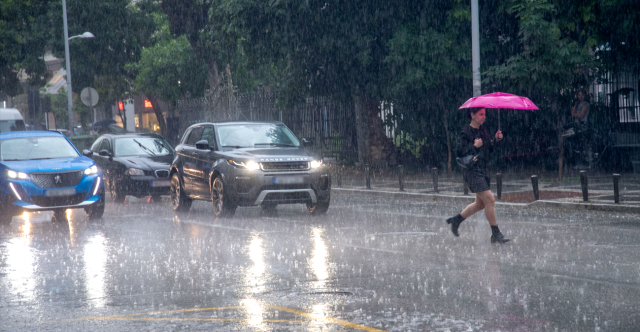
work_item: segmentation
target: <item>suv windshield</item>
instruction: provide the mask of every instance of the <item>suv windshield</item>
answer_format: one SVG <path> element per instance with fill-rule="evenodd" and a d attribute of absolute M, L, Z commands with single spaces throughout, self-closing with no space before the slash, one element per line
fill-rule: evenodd
<path fill-rule="evenodd" d="M 116 138 L 115 143 L 114 152 L 116 156 L 143 155 L 155 155 L 157 156 L 172 155 L 174 151 L 172 146 L 164 139 L 151 137 L 126 137 L 124 138 Z"/>
<path fill-rule="evenodd" d="M 57 158 L 69 158 L 78 157 L 79 155 L 72 145 L 64 137 L 41 136 L 43 137 L 31 137 L 8 139 L 0 141 L 0 160 L 4 161 L 21 160 L 54 159 Z"/>
<path fill-rule="evenodd" d="M 285 125 L 265 124 L 244 124 L 242 125 L 223 125 L 218 128 L 218 133 L 220 144 L 224 147 L 250 147 L 266 145 L 267 146 L 284 146 L 299 147 L 300 143 L 293 133 Z"/>

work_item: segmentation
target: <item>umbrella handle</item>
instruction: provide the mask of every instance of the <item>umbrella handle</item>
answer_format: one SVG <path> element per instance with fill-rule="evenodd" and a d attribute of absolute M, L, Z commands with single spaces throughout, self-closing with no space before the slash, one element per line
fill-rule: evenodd
<path fill-rule="evenodd" d="M 501 121 L 500 113 L 500 109 L 498 109 L 499 126 L 498 130 L 501 130 L 501 123 L 500 119 Z"/>

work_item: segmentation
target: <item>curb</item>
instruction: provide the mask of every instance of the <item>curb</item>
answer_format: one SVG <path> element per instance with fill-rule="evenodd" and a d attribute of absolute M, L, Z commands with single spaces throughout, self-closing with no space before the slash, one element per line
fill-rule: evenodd
<path fill-rule="evenodd" d="M 540 200 L 530 203 L 512 203 L 496 201 L 496 205 L 531 208 L 560 208 L 570 210 L 582 210 L 603 211 L 640 214 L 640 206 L 630 205 L 609 204 L 585 202 L 583 203 L 546 200 Z M 391 191 L 368 189 L 344 188 L 331 188 L 331 190 L 342 194 L 357 195 L 365 195 L 379 197 L 388 197 L 394 199 L 407 199 L 415 201 L 422 201 L 429 200 L 436 201 L 440 199 L 455 202 L 470 203 L 475 200 L 475 196 L 459 196 L 439 194 Z"/>

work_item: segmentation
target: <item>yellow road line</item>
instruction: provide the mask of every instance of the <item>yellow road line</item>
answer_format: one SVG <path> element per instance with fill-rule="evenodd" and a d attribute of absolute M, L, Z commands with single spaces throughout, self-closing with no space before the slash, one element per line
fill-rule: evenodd
<path fill-rule="evenodd" d="M 231 306 L 227 307 L 197 308 L 189 309 L 173 310 L 121 315 L 85 317 L 77 319 L 60 320 L 63 321 L 93 320 L 133 321 L 222 321 L 243 322 L 249 320 L 244 318 L 182 318 L 160 317 L 140 317 L 143 316 L 158 315 L 189 312 L 214 311 L 234 309 L 240 309 L 245 308 L 242 306 Z M 293 314 L 298 316 L 307 318 L 313 321 L 322 321 L 360 330 L 371 332 L 384 332 L 386 331 L 374 328 L 330 317 L 315 315 L 302 311 L 285 307 L 268 305 L 267 304 L 266 308 L 277 310 Z M 302 320 L 282 320 L 264 319 L 263 322 L 268 323 L 307 323 L 310 321 Z"/>
<path fill-rule="evenodd" d="M 266 306 L 266 307 L 282 311 L 287 312 L 314 320 L 322 320 L 348 327 L 361 330 L 373 332 L 386 332 L 382 330 L 362 325 L 357 324 L 334 318 L 330 317 L 321 316 L 310 314 L 309 313 L 289 308 L 277 306 Z"/>

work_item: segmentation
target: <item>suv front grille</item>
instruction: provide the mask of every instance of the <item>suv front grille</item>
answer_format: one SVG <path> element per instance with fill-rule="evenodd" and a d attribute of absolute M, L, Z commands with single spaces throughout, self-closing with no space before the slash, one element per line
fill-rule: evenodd
<path fill-rule="evenodd" d="M 261 167 L 263 171 L 274 172 L 299 171 L 305 171 L 310 169 L 309 162 L 305 161 L 294 161 L 292 162 L 264 162 L 260 163 Z"/>
<path fill-rule="evenodd" d="M 83 176 L 83 171 L 74 171 L 70 172 L 46 173 L 31 173 L 30 176 L 33 181 L 38 187 L 43 188 L 71 187 L 78 185 L 81 180 Z"/>

